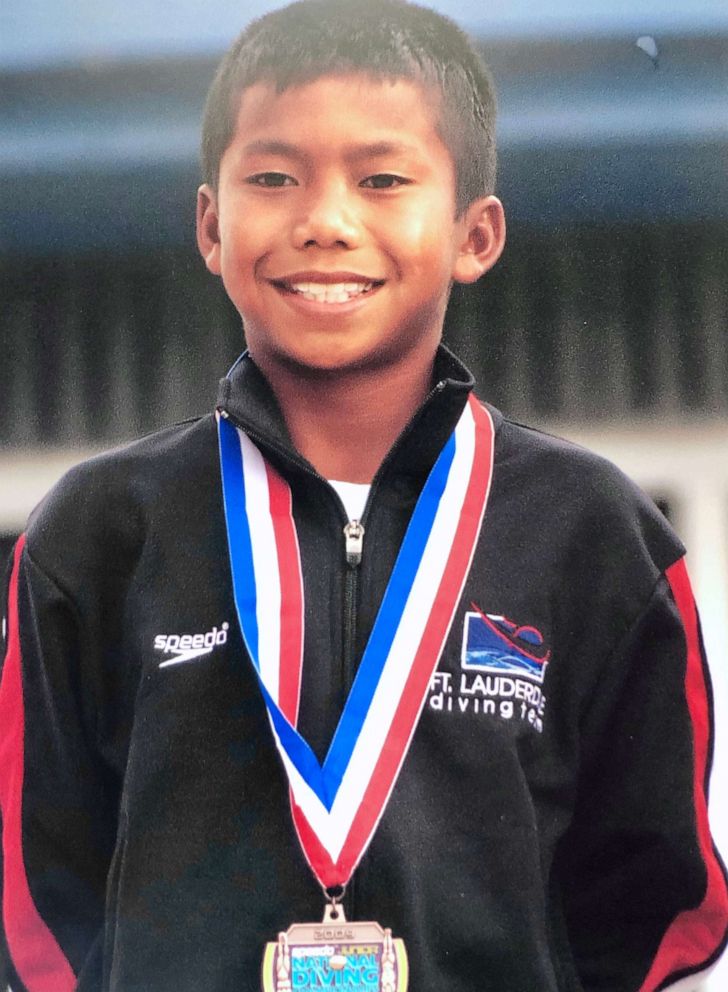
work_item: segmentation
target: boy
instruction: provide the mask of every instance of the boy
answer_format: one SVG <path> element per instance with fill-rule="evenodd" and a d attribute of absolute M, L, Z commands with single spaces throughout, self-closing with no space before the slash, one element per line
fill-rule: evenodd
<path fill-rule="evenodd" d="M 493 95 L 487 75 L 458 29 L 434 13 L 394 0 L 305 0 L 253 23 L 228 54 L 211 89 L 204 126 L 197 243 L 244 319 L 248 349 L 221 384 L 217 415 L 178 425 L 72 471 L 35 513 L 13 559 L 1 697 L 4 923 L 15 988 L 33 992 L 247 990 L 265 988 L 405 989 L 415 992 L 629 992 L 696 988 L 724 946 L 728 914 L 725 874 L 709 837 L 705 794 L 711 747 L 709 688 L 681 545 L 649 502 L 612 467 L 573 446 L 514 424 L 472 398 L 469 372 L 439 342 L 450 284 L 474 282 L 499 259 L 505 234 L 502 206 L 494 196 Z"/>

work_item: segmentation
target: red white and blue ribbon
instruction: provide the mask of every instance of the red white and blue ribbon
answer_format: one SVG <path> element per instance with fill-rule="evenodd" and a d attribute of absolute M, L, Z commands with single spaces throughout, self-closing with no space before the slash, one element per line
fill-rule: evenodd
<path fill-rule="evenodd" d="M 324 887 L 346 884 L 367 847 L 384 810 L 405 757 L 467 577 L 486 505 L 492 476 L 494 428 L 489 413 L 471 396 L 455 429 L 431 471 L 415 507 L 358 670 L 323 765 L 296 729 L 303 653 L 303 590 L 300 561 L 289 486 L 266 461 L 251 440 L 224 417 L 218 418 L 223 491 L 235 601 L 244 642 L 259 679 L 274 737 L 289 778 L 292 813 L 303 851 L 315 875 Z"/>

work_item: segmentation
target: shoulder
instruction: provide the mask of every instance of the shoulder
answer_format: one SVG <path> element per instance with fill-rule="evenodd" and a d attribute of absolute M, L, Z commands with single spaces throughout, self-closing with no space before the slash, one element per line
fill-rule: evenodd
<path fill-rule="evenodd" d="M 535 518 L 540 529 L 551 532 L 558 542 L 569 545 L 575 558 L 586 555 L 603 565 L 611 561 L 623 569 L 642 560 L 653 576 L 658 575 L 684 554 L 684 547 L 652 499 L 618 467 L 605 458 L 571 441 L 507 419 L 496 412 L 496 439 L 494 489 L 525 513 Z"/>
<path fill-rule="evenodd" d="M 640 498 L 640 489 L 616 465 L 600 455 L 563 437 L 502 417 L 497 420 L 496 456 L 500 464 L 514 471 L 541 476 L 551 485 L 567 491 L 573 488 L 573 483 L 579 481 L 579 491 L 585 495 L 611 495 L 618 499 Z"/>
<path fill-rule="evenodd" d="M 66 473 L 32 512 L 26 531 L 26 547 L 31 556 L 52 574 L 56 570 L 95 562 L 102 568 L 104 559 L 115 554 L 127 554 L 145 538 L 160 512 L 167 516 L 178 515 L 194 493 L 211 478 L 214 483 L 217 466 L 217 450 L 214 416 L 208 416 L 179 423 L 81 462 Z"/>

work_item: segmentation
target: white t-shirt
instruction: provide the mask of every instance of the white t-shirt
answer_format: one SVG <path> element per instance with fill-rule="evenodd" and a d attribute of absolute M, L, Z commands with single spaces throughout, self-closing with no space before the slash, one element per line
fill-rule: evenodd
<path fill-rule="evenodd" d="M 335 489 L 343 503 L 350 521 L 355 520 L 360 520 L 363 513 L 370 489 L 370 484 L 360 484 L 334 480 L 329 480 L 331 486 Z"/>

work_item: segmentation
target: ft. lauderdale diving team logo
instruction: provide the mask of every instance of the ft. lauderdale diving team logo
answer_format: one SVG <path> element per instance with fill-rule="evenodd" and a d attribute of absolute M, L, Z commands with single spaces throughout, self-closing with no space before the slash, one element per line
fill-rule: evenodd
<path fill-rule="evenodd" d="M 544 675 L 550 656 L 550 651 L 545 645 L 541 632 L 534 626 L 518 624 L 504 616 L 483 613 L 475 603 L 471 603 L 472 610 L 466 613 L 465 618 L 461 660 L 462 670 L 486 671 L 502 675 L 521 676 L 543 682 Z"/>
<path fill-rule="evenodd" d="M 551 656 L 543 635 L 535 626 L 517 623 L 503 615 L 483 612 L 476 603 L 471 603 L 471 609 L 465 613 L 464 622 L 460 673 L 440 669 L 432 675 L 428 700 L 429 709 L 452 718 L 495 720 L 502 726 L 527 727 L 538 733 L 543 733 L 547 702 L 543 691 L 544 675 Z"/>

